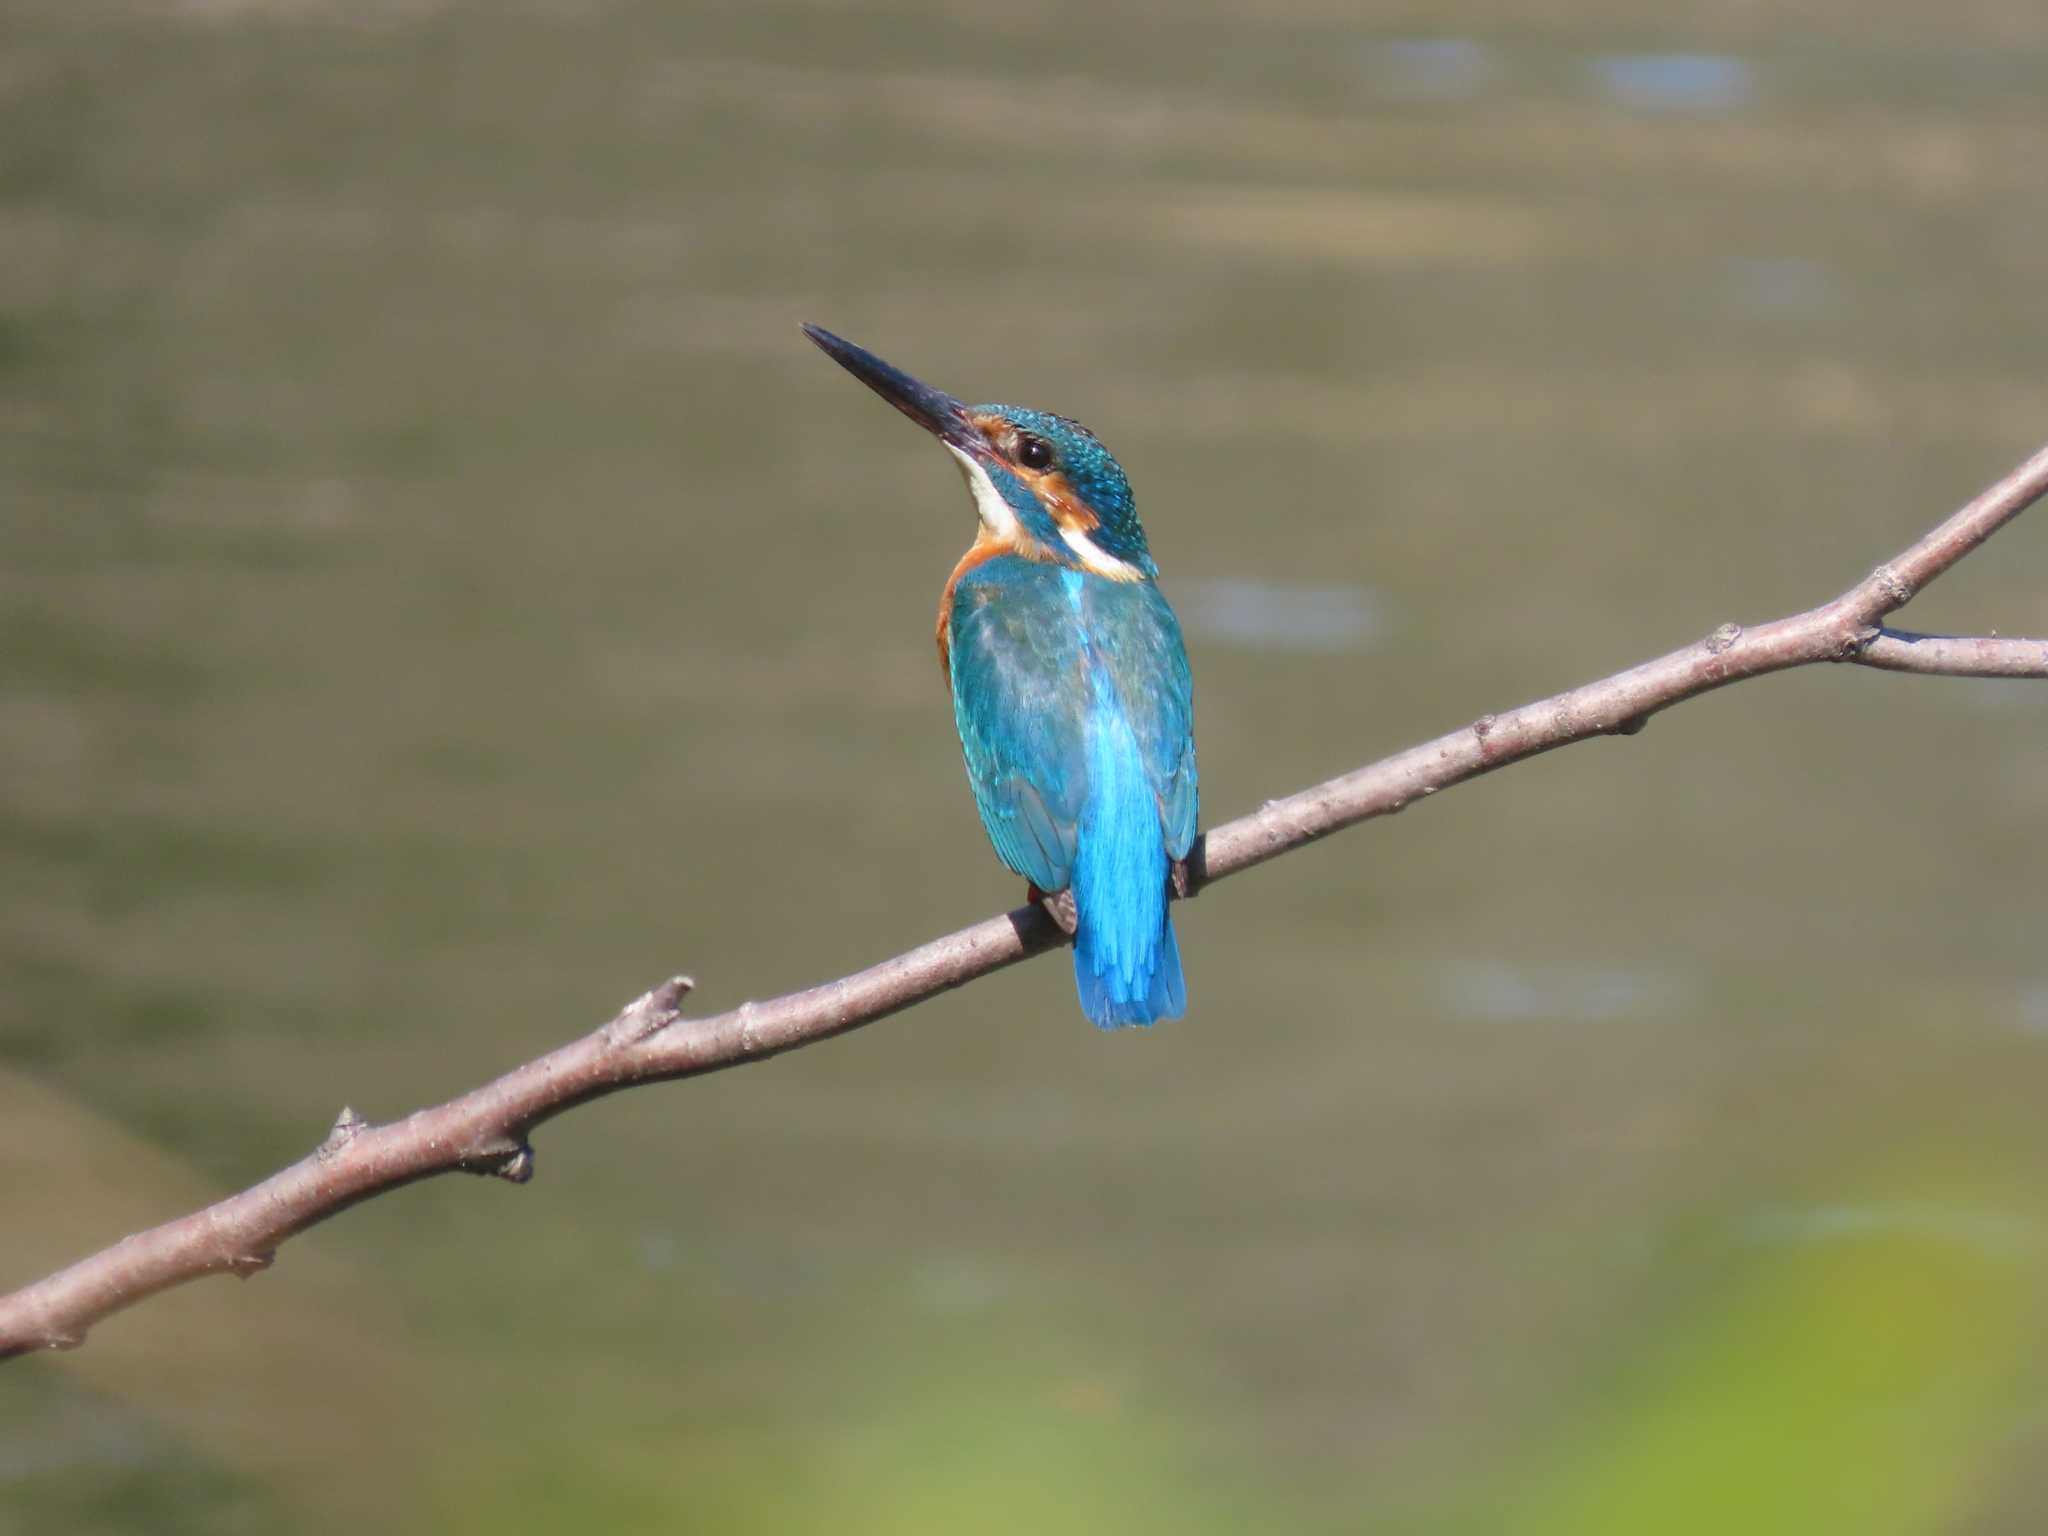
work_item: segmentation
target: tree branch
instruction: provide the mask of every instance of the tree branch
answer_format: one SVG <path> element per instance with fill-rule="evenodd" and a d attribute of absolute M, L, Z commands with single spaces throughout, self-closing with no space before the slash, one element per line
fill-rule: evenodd
<path fill-rule="evenodd" d="M 299 1162 L 212 1206 L 128 1238 L 0 1300 L 0 1358 L 80 1344 L 91 1324 L 162 1290 L 214 1273 L 252 1274 L 268 1266 L 279 1243 L 362 1200 L 436 1174 L 465 1171 L 525 1182 L 534 1171 L 529 1132 L 557 1114 L 620 1090 L 759 1060 L 860 1027 L 1066 942 L 1040 908 L 1028 906 L 966 928 L 845 978 L 708 1018 L 684 1020 L 679 1010 L 692 982 L 677 976 L 635 1000 L 606 1025 L 449 1102 L 376 1127 L 345 1109 L 322 1145 Z M 1957 676 L 2048 678 L 2048 641 L 1933 637 L 1883 629 L 1882 621 L 2048 490 L 2047 447 L 1868 577 L 1821 607 L 1752 628 L 1726 623 L 1705 639 L 1601 680 L 1495 715 L 1261 808 L 1206 833 L 1191 856 L 1189 893 L 1300 846 L 1513 762 L 1596 736 L 1632 734 L 1664 708 L 1738 681 L 1826 660 Z"/>

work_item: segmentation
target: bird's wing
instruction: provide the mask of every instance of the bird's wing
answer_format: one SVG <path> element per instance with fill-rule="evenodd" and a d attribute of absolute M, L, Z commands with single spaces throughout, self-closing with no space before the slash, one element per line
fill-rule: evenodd
<path fill-rule="evenodd" d="M 1092 580 L 1087 587 L 1084 606 L 1091 644 L 1114 684 L 1139 747 L 1159 810 L 1166 851 L 1175 860 L 1185 858 L 1196 836 L 1199 816 L 1198 776 L 1194 744 L 1191 676 L 1179 623 L 1165 598 L 1151 582 L 1119 583 Z"/>
<path fill-rule="evenodd" d="M 969 777 L 986 832 L 1004 864 L 1047 892 L 1064 890 L 1072 879 L 1077 825 L 1086 788 L 1086 717 L 1090 696 L 1079 618 L 1056 568 L 1013 559 L 990 561 L 957 585 L 951 607 L 949 664 L 956 721 Z"/>

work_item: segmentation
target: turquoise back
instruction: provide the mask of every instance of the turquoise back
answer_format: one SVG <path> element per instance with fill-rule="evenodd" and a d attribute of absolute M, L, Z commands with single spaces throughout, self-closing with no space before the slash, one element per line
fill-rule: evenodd
<path fill-rule="evenodd" d="M 1198 781 L 1192 735 L 1191 681 L 1178 621 L 1152 581 L 1120 583 L 1052 564 L 1002 555 L 965 571 L 953 590 L 949 666 L 956 720 L 967 770 L 985 829 L 1004 863 L 1048 893 L 1073 888 L 1077 904 L 1076 969 L 1084 1006 L 1098 1024 L 1146 1023 L 1181 1012 L 1184 996 L 1166 902 L 1168 860 L 1186 857 L 1198 825 Z"/>

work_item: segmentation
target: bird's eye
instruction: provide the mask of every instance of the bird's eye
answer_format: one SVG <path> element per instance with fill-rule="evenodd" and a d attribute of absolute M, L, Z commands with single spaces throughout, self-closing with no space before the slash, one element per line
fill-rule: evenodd
<path fill-rule="evenodd" d="M 1049 467 L 1053 460 L 1053 450 L 1047 442 L 1035 436 L 1020 435 L 1016 452 L 1018 462 L 1028 469 L 1043 470 Z"/>

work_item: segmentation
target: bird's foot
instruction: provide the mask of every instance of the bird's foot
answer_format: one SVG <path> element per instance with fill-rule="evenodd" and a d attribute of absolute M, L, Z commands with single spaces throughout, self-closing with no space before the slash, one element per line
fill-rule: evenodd
<path fill-rule="evenodd" d="M 1041 908 L 1067 937 L 1074 937 L 1078 926 L 1078 913 L 1072 889 L 1051 893 L 1044 892 L 1033 883 L 1027 882 L 1027 900 Z"/>
<path fill-rule="evenodd" d="M 1169 870 L 1169 884 L 1174 896 L 1180 899 L 1187 899 L 1190 893 L 1192 882 L 1187 860 L 1171 858 Z"/>

